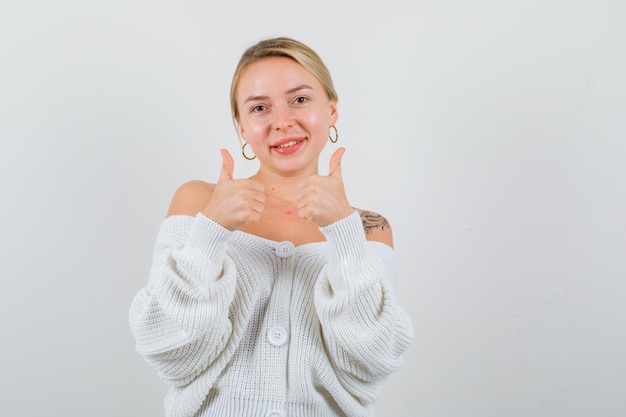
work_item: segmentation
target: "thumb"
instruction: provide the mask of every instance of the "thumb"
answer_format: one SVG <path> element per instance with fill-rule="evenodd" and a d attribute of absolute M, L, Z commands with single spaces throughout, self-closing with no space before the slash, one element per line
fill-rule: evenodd
<path fill-rule="evenodd" d="M 233 180 L 234 165 L 234 161 L 229 151 L 225 149 L 221 149 L 221 153 L 223 162 L 220 174 L 219 181 L 224 180 Z"/>
<path fill-rule="evenodd" d="M 329 166 L 329 171 L 328 176 L 334 176 L 332 177 L 342 178 L 341 167 L 341 162 L 343 155 L 345 151 L 345 148 L 341 147 L 336 150 L 333 154 L 330 159 Z"/>

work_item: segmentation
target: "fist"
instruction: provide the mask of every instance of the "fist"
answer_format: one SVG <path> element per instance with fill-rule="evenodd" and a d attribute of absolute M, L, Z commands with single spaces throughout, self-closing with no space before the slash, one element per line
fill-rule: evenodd
<path fill-rule="evenodd" d="M 329 165 L 329 172 L 327 176 L 316 175 L 308 178 L 301 183 L 296 194 L 296 200 L 299 216 L 304 219 L 315 222 L 319 227 L 323 227 L 350 215 L 354 210 L 349 203 L 345 193 L 341 170 L 341 160 L 346 148 L 339 148 L 331 157 Z"/>
<path fill-rule="evenodd" d="M 248 223 L 258 221 L 264 208 L 265 197 L 264 188 L 262 184 L 255 180 L 249 179 L 233 179 L 234 166 L 234 162 L 232 157 L 226 149 L 222 149 L 221 152 L 223 162 L 220 175 L 208 204 L 202 213 L 229 230 L 236 230 Z"/>

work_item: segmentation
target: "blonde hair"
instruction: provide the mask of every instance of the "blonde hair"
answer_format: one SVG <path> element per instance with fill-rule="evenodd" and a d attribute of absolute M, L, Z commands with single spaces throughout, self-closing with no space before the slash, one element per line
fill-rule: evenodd
<path fill-rule="evenodd" d="M 237 128 L 240 114 L 236 101 L 237 89 L 239 80 L 244 70 L 254 63 L 264 58 L 271 57 L 284 57 L 289 58 L 297 62 L 314 75 L 323 87 L 328 97 L 332 101 L 337 102 L 338 96 L 334 88 L 333 82 L 329 71 L 317 53 L 305 44 L 287 37 L 277 37 L 259 41 L 258 43 L 249 47 L 242 55 L 234 73 L 231 84 L 230 93 L 231 115 L 236 128 Z"/>

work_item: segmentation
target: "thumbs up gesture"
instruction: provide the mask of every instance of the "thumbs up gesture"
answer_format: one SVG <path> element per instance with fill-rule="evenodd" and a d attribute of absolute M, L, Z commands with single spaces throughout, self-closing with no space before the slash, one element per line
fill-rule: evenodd
<path fill-rule="evenodd" d="M 295 196 L 298 210 L 298 215 L 302 218 L 315 222 L 319 227 L 323 227 L 350 215 L 354 210 L 349 203 L 345 193 L 341 170 L 341 160 L 346 148 L 340 148 L 335 151 L 330 160 L 328 176 L 315 175 L 308 178 L 302 182 Z"/>
<path fill-rule="evenodd" d="M 234 163 L 232 156 L 226 149 L 222 149 L 221 152 L 223 162 L 219 178 L 208 204 L 202 213 L 229 230 L 235 230 L 250 222 L 258 221 L 264 208 L 265 196 L 263 185 L 258 181 L 251 179 L 233 179 Z"/>

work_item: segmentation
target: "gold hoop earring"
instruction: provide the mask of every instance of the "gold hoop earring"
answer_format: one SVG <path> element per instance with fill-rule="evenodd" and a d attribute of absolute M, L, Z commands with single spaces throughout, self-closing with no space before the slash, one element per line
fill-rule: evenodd
<path fill-rule="evenodd" d="M 251 157 L 247 156 L 245 152 L 245 149 L 248 144 L 246 141 L 242 147 L 242 154 L 245 159 L 251 161 L 255 159 L 256 159 L 256 155 L 255 155 Z"/>
<path fill-rule="evenodd" d="M 330 142 L 334 143 L 338 143 L 337 142 L 339 138 L 337 128 L 333 125 L 331 126 L 330 127 L 329 134 L 328 139 L 329 137 Z M 334 138 L 333 136 L 332 131 L 334 131 Z"/>

